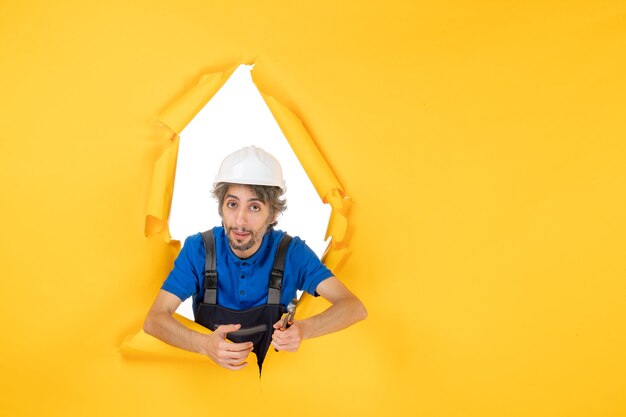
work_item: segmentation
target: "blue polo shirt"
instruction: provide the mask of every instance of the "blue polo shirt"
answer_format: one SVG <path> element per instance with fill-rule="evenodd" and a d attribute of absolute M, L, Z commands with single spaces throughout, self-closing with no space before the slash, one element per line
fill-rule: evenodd
<path fill-rule="evenodd" d="M 242 310 L 266 304 L 267 302 L 269 279 L 278 245 L 285 232 L 271 229 L 264 236 L 261 245 L 255 254 L 246 259 L 240 259 L 232 252 L 222 226 L 214 229 L 216 252 L 216 268 L 218 276 L 217 302 L 220 306 L 236 310 Z M 205 246 L 202 237 L 199 233 L 187 238 L 174 264 L 173 268 L 161 288 L 175 295 L 183 301 L 193 295 L 194 312 L 204 297 Z M 315 291 L 319 283 L 333 275 L 308 246 L 299 237 L 294 237 L 287 251 L 280 304 L 287 305 L 298 289 L 313 295 L 317 295 Z"/>

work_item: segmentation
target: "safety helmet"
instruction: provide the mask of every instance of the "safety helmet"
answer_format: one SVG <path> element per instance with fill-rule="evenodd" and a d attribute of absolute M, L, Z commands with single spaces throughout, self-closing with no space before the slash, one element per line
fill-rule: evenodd
<path fill-rule="evenodd" d="M 226 157 L 222 162 L 215 180 L 215 184 L 222 182 L 238 184 L 254 185 L 277 186 L 281 188 L 284 193 L 286 190 L 286 184 L 283 178 L 281 166 L 276 158 L 262 149 L 254 146 L 249 146 L 234 152 Z"/>

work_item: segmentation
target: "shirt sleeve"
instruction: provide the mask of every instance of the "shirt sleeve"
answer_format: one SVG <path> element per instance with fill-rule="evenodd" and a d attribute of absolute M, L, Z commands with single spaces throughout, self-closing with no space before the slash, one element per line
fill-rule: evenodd
<path fill-rule="evenodd" d="M 197 234 L 189 237 L 185 240 L 184 245 L 174 263 L 174 267 L 162 285 L 161 289 L 176 295 L 182 302 L 199 291 L 199 282 L 204 272 L 205 254 L 201 235 Z"/>
<path fill-rule="evenodd" d="M 308 245 L 298 237 L 294 237 L 291 249 L 288 256 L 293 263 L 298 266 L 297 275 L 298 289 L 302 290 L 312 295 L 317 296 L 316 289 L 319 284 L 324 280 L 333 276 L 333 273 L 324 265 L 313 251 Z"/>

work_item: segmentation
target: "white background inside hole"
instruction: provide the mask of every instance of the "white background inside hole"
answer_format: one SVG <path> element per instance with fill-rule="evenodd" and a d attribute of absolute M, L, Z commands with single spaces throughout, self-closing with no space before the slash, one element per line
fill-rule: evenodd
<path fill-rule="evenodd" d="M 188 236 L 221 224 L 216 202 L 210 194 L 220 164 L 224 157 L 241 147 L 253 145 L 259 147 L 272 154 L 280 161 L 287 187 L 287 210 L 278 220 L 277 228 L 304 239 L 317 255 L 321 256 L 327 246 L 324 238 L 330 214 L 330 207 L 323 204 L 308 177 L 253 82 L 250 73 L 251 67 L 242 65 L 231 76 L 224 85 L 196 116 L 181 133 L 171 211 L 169 222 L 171 235 L 174 239 L 183 241 Z M 177 312 L 185 317 L 193 318 L 190 298 L 181 304 Z"/>

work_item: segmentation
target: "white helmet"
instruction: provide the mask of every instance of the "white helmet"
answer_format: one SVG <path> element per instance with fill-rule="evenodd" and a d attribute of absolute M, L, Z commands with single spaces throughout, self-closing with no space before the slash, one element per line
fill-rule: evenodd
<path fill-rule="evenodd" d="M 276 158 L 262 149 L 254 146 L 249 146 L 241 149 L 227 156 L 221 164 L 217 175 L 215 179 L 215 183 L 224 182 L 238 184 L 256 185 L 277 186 L 281 188 L 284 193 L 286 190 L 286 184 L 283 178 L 281 166 Z"/>

